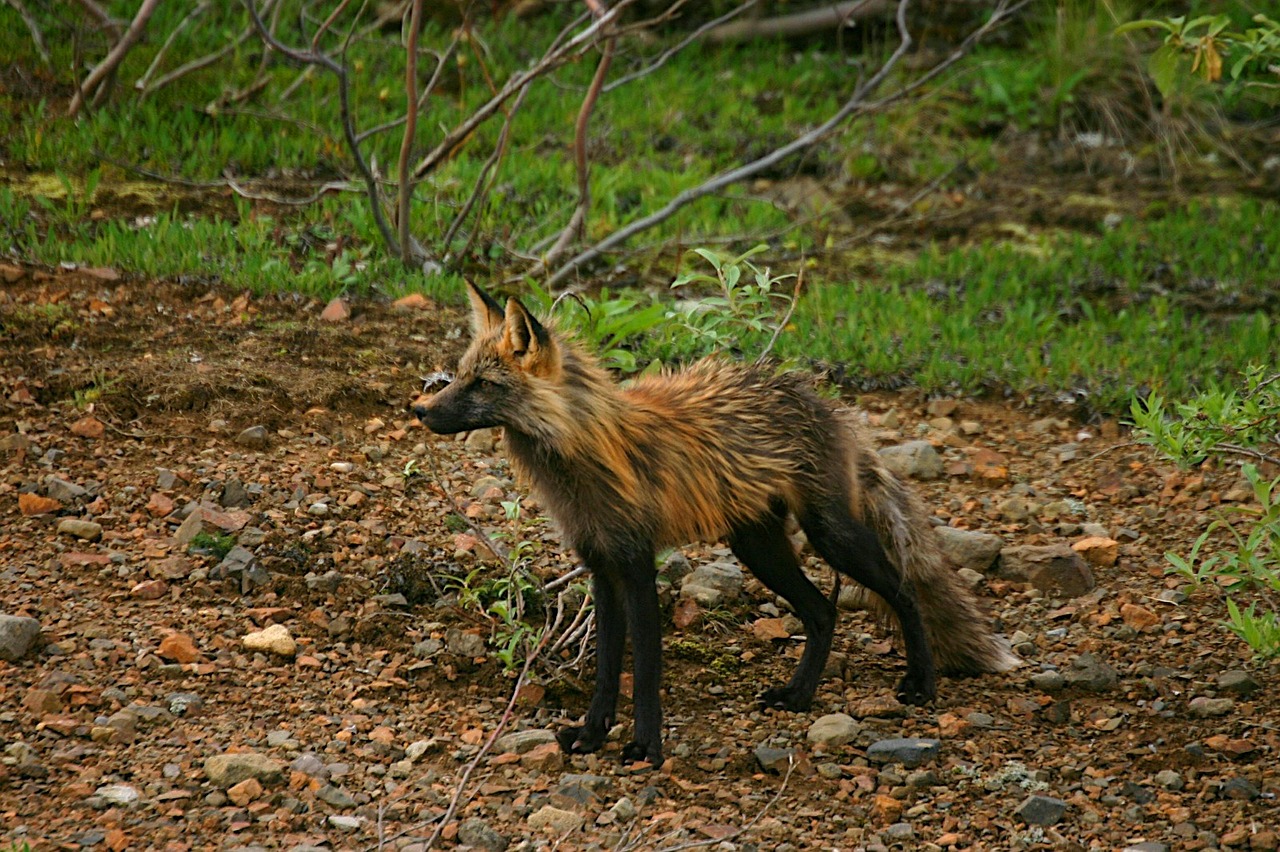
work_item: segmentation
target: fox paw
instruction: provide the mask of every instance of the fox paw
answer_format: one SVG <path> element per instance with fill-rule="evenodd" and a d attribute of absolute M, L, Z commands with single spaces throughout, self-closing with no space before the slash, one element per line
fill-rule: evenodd
<path fill-rule="evenodd" d="M 931 703 L 936 697 L 936 683 L 932 677 L 924 677 L 908 674 L 899 684 L 895 695 L 901 703 L 920 706 Z"/>
<path fill-rule="evenodd" d="M 636 763 L 641 762 L 648 763 L 655 770 L 663 765 L 663 757 L 660 743 L 645 744 L 638 741 L 632 741 L 622 749 L 622 760 L 626 763 Z"/>
<path fill-rule="evenodd" d="M 556 738 L 562 751 L 569 754 L 582 754 L 596 752 L 602 747 L 607 734 L 606 730 L 590 731 L 587 726 L 578 726 L 561 729 L 557 734 Z"/>
<path fill-rule="evenodd" d="M 812 700 L 812 694 L 807 694 L 792 687 L 776 687 L 767 690 L 760 695 L 760 701 L 765 708 L 798 712 L 808 710 Z"/>

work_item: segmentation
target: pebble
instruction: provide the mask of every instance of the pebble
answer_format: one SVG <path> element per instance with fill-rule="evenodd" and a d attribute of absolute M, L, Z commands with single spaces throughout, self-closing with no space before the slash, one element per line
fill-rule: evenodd
<path fill-rule="evenodd" d="M 1029 795 L 1016 809 L 1015 814 L 1025 822 L 1031 825 L 1047 826 L 1055 824 L 1060 821 L 1065 814 L 1067 803 L 1063 800 L 1053 797 L 1038 795 Z"/>
<path fill-rule="evenodd" d="M 90 493 L 86 488 L 56 476 L 51 475 L 44 478 L 45 496 L 63 503 L 70 503 L 88 497 Z"/>
<path fill-rule="evenodd" d="M 1175 791 L 1183 789 L 1185 783 L 1181 774 L 1168 768 L 1157 773 L 1154 777 L 1155 783 L 1166 790 Z"/>
<path fill-rule="evenodd" d="M 999 577 L 1029 582 L 1036 588 L 1045 593 L 1057 597 L 1079 597 L 1095 588 L 1095 581 L 1089 565 L 1080 554 L 1063 544 L 1042 546 L 1034 545 L 1020 545 L 1005 548 L 1001 551 Z"/>
<path fill-rule="evenodd" d="M 524 754 L 538 746 L 556 742 L 555 733 L 549 730 L 526 730 L 510 733 L 502 736 L 495 743 L 496 752 L 500 754 L 507 753 Z"/>
<path fill-rule="evenodd" d="M 1220 690 L 1240 695 L 1250 695 L 1260 688 L 1260 684 L 1247 672 L 1240 670 L 1232 670 L 1220 674 L 1217 679 L 1217 685 Z"/>
<path fill-rule="evenodd" d="M 982 574 L 988 570 L 1000 554 L 1004 544 L 1003 539 L 992 534 L 943 526 L 935 528 L 935 533 L 944 557 L 949 564 L 960 570 L 969 570 Z"/>
<path fill-rule="evenodd" d="M 917 440 L 879 450 L 879 455 L 882 461 L 892 472 L 901 477 L 925 480 L 933 480 L 942 476 L 944 468 L 942 459 L 929 441 Z"/>
<path fill-rule="evenodd" d="M 457 837 L 462 844 L 493 852 L 503 852 L 509 845 L 508 840 L 491 828 L 487 822 L 478 818 L 466 819 L 459 827 Z"/>
<path fill-rule="evenodd" d="M 1205 718 L 1222 716 L 1231 712 L 1235 706 L 1235 701 L 1230 698 L 1211 698 L 1203 696 L 1199 696 L 1190 700 L 1188 710 L 1191 716 L 1198 718 Z"/>
<path fill-rule="evenodd" d="M 780 749 L 761 744 L 754 749 L 754 757 L 762 768 L 770 772 L 783 772 L 790 763 L 792 753 L 791 749 Z"/>
<path fill-rule="evenodd" d="M 530 827 L 536 830 L 550 828 L 553 833 L 562 835 L 580 828 L 583 824 L 584 818 L 576 813 L 547 805 L 528 816 L 527 822 Z"/>
<path fill-rule="evenodd" d="M 246 649 L 254 651 L 263 651 L 285 657 L 293 657 L 296 653 L 296 643 L 285 626 L 277 623 L 269 626 L 263 630 L 250 633 L 243 637 L 242 643 Z"/>
<path fill-rule="evenodd" d="M 935 758 L 940 752 L 940 741 L 935 739 L 915 738 L 894 738 L 875 742 L 867 750 L 866 755 L 869 760 L 875 763 L 884 763 L 897 762 L 908 768 L 915 768 Z"/>
<path fill-rule="evenodd" d="M 1062 689 L 1066 684 L 1066 680 L 1062 674 L 1056 671 L 1043 671 L 1032 675 L 1030 679 L 1031 684 L 1038 689 L 1047 692 L 1055 692 Z"/>
<path fill-rule="evenodd" d="M 36 619 L 24 616 L 0 615 L 0 660 L 15 662 L 22 659 L 36 647 L 41 633 L 41 627 Z"/>
<path fill-rule="evenodd" d="M 226 789 L 248 778 L 254 778 L 265 783 L 276 783 L 283 779 L 283 766 L 275 760 L 253 752 L 244 752 L 210 756 L 204 763 L 204 770 L 213 786 Z"/>
<path fill-rule="evenodd" d="M 356 806 L 356 800 L 345 790 L 341 787 L 330 784 L 325 784 L 316 791 L 317 798 L 334 807 L 345 809 Z"/>
<path fill-rule="evenodd" d="M 256 425 L 247 428 L 240 432 L 235 439 L 236 444 L 252 449 L 263 449 L 268 446 L 269 438 L 268 432 L 265 426 L 260 425 Z"/>
<path fill-rule="evenodd" d="M 110 784 L 99 787 L 93 795 L 100 797 L 111 804 L 123 807 L 128 807 L 138 802 L 140 798 L 140 792 L 135 788 L 126 784 Z"/>
<path fill-rule="evenodd" d="M 837 747 L 851 742 L 861 730 L 861 725 L 850 716 L 843 713 L 836 713 L 822 716 L 811 725 L 807 734 L 808 741 L 812 743 L 830 748 Z"/>
<path fill-rule="evenodd" d="M 1122 852 L 1168 852 L 1168 846 L 1162 843 L 1154 841 L 1145 841 L 1127 846 L 1123 848 Z"/>
<path fill-rule="evenodd" d="M 65 518 L 58 523 L 57 530 L 59 534 L 68 535 L 81 540 L 90 541 L 97 541 L 101 538 L 103 530 L 102 526 L 95 522 L 74 518 Z"/>
<path fill-rule="evenodd" d="M 742 596 L 745 580 L 742 570 L 737 564 L 729 562 L 713 562 L 696 568 L 683 579 L 680 590 L 681 597 L 693 600 L 703 607 L 712 608 L 717 607 L 730 600 L 735 600 Z"/>
<path fill-rule="evenodd" d="M 1118 674 L 1114 667 L 1099 661 L 1090 653 L 1084 653 L 1072 660 L 1071 665 L 1064 676 L 1067 684 L 1095 692 L 1104 692 L 1114 688 L 1118 680 Z"/>
<path fill-rule="evenodd" d="M 327 820 L 328 824 L 338 829 L 345 831 L 356 831 L 360 829 L 364 822 L 363 818 L 357 816 L 339 815 L 330 815 Z"/>

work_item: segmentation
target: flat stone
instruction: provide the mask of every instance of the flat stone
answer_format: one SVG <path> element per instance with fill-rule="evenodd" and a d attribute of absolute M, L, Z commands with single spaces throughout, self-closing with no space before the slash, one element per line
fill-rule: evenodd
<path fill-rule="evenodd" d="M 95 795 L 114 805 L 125 807 L 129 807 L 137 803 L 140 798 L 140 792 L 135 788 L 126 784 L 108 784 L 100 787 L 95 791 Z"/>
<path fill-rule="evenodd" d="M 86 488 L 56 476 L 50 475 L 45 478 L 44 483 L 45 496 L 63 503 L 69 503 L 86 498 L 90 495 Z"/>
<path fill-rule="evenodd" d="M 934 529 L 944 558 L 952 567 L 961 570 L 970 570 L 985 574 L 991 567 L 1000 554 L 1004 544 L 1002 537 L 991 534 L 942 526 Z"/>
<path fill-rule="evenodd" d="M 1101 567 L 1110 567 L 1115 565 L 1118 559 L 1119 551 L 1119 542 L 1111 538 L 1098 536 L 1089 536 L 1071 545 L 1072 549 L 1083 556 L 1092 566 Z"/>
<path fill-rule="evenodd" d="M 943 475 L 944 469 L 941 457 L 929 441 L 919 440 L 881 449 L 878 454 L 887 468 L 900 477 L 927 480 L 937 479 Z"/>
<path fill-rule="evenodd" d="M 65 518 L 58 523 L 57 530 L 59 534 L 68 535 L 78 539 L 89 541 L 97 541 L 102 537 L 103 528 L 99 523 L 76 518 Z"/>
<path fill-rule="evenodd" d="M 807 734 L 807 739 L 812 743 L 829 747 L 837 747 L 851 742 L 861 730 L 862 726 L 849 715 L 842 713 L 823 715 L 811 725 Z"/>
<path fill-rule="evenodd" d="M 1191 716 L 1198 718 L 1206 718 L 1222 716 L 1231 712 L 1235 706 L 1235 701 L 1230 698 L 1211 698 L 1199 695 L 1188 703 L 1188 710 Z"/>
<path fill-rule="evenodd" d="M 462 844 L 492 852 L 503 852 L 509 845 L 508 840 L 498 833 L 483 820 L 478 818 L 472 818 L 463 822 L 459 827 L 457 837 Z"/>
<path fill-rule="evenodd" d="M 495 746 L 497 753 L 508 753 L 523 754 L 538 746 L 556 742 L 555 733 L 549 730 L 526 730 L 513 732 L 502 736 L 496 741 Z"/>
<path fill-rule="evenodd" d="M 715 608 L 726 602 L 741 597 L 744 587 L 744 576 L 741 568 L 735 563 L 723 561 L 699 566 L 683 578 L 680 589 L 680 596 L 694 601 L 705 608 Z"/>
<path fill-rule="evenodd" d="M 754 753 L 755 758 L 761 767 L 767 771 L 777 773 L 785 771 L 791 761 L 792 753 L 791 749 L 780 749 L 761 744 L 755 748 Z"/>
<path fill-rule="evenodd" d="M 282 764 L 266 756 L 252 752 L 213 755 L 204 762 L 204 771 L 213 785 L 223 789 L 229 788 L 248 778 L 255 778 L 263 783 L 279 783 L 284 777 Z"/>
<path fill-rule="evenodd" d="M 1077 553 L 1065 545 L 1023 545 L 1003 548 L 1000 557 L 998 575 L 1003 578 L 1029 582 L 1038 589 L 1052 596 L 1070 598 L 1082 595 L 1095 588 L 1095 581 L 1088 563 Z"/>
<path fill-rule="evenodd" d="M 875 742 L 867 750 L 867 759 L 876 763 L 900 763 L 907 768 L 915 768 L 937 757 L 940 751 L 940 741 L 935 739 L 921 738 L 894 738 Z"/>
<path fill-rule="evenodd" d="M 577 830 L 583 825 L 584 819 L 581 815 L 549 805 L 546 805 L 529 816 L 527 820 L 529 827 L 536 830 L 551 829 L 553 833 L 561 835 Z"/>
<path fill-rule="evenodd" d="M 1104 692 L 1114 688 L 1118 680 L 1118 674 L 1114 667 L 1099 661 L 1090 653 L 1084 653 L 1074 659 L 1064 675 L 1065 683 L 1094 692 Z"/>
<path fill-rule="evenodd" d="M 1063 800 L 1053 797 L 1038 795 L 1029 795 L 1019 806 L 1014 813 L 1027 824 L 1044 826 L 1053 825 L 1060 821 L 1065 814 L 1067 803 Z"/>
<path fill-rule="evenodd" d="M 281 624 L 272 624 L 263 630 L 249 633 L 242 640 L 244 647 L 249 650 L 266 652 L 280 656 L 293 657 L 296 653 L 296 643 L 285 626 Z"/>
<path fill-rule="evenodd" d="M 265 426 L 260 425 L 256 425 L 247 428 L 240 432 L 235 439 L 235 442 L 240 445 L 252 449 L 263 449 L 267 447 L 269 443 L 269 434 Z"/>
<path fill-rule="evenodd" d="M 1251 695 L 1260 688 L 1260 684 L 1247 672 L 1240 670 L 1232 670 L 1220 674 L 1217 679 L 1217 685 L 1220 690 L 1239 695 Z"/>
<path fill-rule="evenodd" d="M 316 791 L 317 798 L 334 807 L 345 809 L 356 806 L 356 800 L 342 787 L 331 784 L 325 784 Z"/>

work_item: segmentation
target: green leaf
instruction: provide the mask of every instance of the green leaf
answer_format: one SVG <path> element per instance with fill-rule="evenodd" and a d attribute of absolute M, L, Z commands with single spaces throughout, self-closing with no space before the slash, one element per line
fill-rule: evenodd
<path fill-rule="evenodd" d="M 1115 35 L 1120 35 L 1142 29 L 1153 29 L 1151 28 L 1163 29 L 1171 33 L 1175 31 L 1174 26 L 1168 21 L 1149 19 L 1142 19 L 1128 22 L 1119 26 L 1113 31 Z"/>
<path fill-rule="evenodd" d="M 1165 44 L 1153 52 L 1149 60 L 1148 70 L 1157 88 L 1163 97 L 1167 97 L 1174 91 L 1181 57 L 1180 52 L 1170 44 Z"/>

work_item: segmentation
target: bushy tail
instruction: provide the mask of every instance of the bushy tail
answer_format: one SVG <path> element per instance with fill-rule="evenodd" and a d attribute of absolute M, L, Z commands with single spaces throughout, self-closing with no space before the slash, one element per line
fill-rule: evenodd
<path fill-rule="evenodd" d="M 855 515 L 873 529 L 901 577 L 914 590 L 937 669 L 945 674 L 972 674 L 1008 671 L 1023 664 L 1012 651 L 1006 641 L 992 633 L 988 617 L 983 613 L 974 594 L 958 574 L 945 565 L 925 509 L 919 498 L 885 467 L 875 451 L 861 448 L 853 462 L 858 505 L 853 506 Z M 886 617 L 892 616 L 892 611 L 880 597 L 862 588 L 868 607 Z"/>

